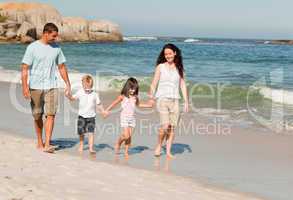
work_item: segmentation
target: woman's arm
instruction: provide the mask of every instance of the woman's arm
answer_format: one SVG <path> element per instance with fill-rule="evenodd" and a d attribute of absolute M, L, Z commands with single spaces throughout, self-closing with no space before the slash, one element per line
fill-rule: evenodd
<path fill-rule="evenodd" d="M 150 98 L 153 98 L 154 96 L 155 90 L 156 92 L 157 85 L 160 79 L 160 65 L 158 65 L 155 70 L 154 78 L 153 79 L 150 87 L 149 94 Z"/>
<path fill-rule="evenodd" d="M 138 107 L 141 108 L 152 108 L 154 104 L 153 101 L 154 103 L 154 101 L 150 99 L 149 101 L 145 102 L 139 102 Z"/>
<path fill-rule="evenodd" d="M 189 108 L 188 97 L 186 83 L 184 78 L 180 78 L 180 86 L 184 101 L 184 111 L 187 112 L 188 112 Z"/>

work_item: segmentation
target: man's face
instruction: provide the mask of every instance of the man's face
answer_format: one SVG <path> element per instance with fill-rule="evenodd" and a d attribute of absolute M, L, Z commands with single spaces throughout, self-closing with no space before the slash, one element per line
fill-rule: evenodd
<path fill-rule="evenodd" d="M 50 33 L 49 32 L 45 33 L 45 37 L 46 37 L 48 43 L 52 43 L 56 42 L 56 40 L 58 36 L 58 32 L 54 31 Z"/>

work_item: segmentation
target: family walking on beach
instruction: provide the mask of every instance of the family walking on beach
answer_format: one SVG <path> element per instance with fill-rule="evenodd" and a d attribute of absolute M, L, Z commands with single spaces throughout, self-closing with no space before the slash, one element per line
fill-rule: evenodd
<path fill-rule="evenodd" d="M 169 158 L 173 157 L 171 151 L 177 125 L 179 121 L 180 111 L 179 107 L 180 89 L 184 100 L 184 112 L 188 112 L 189 108 L 183 63 L 180 49 L 172 44 L 166 44 L 163 48 L 158 57 L 154 75 L 149 92 L 149 99 L 146 103 L 139 100 L 139 85 L 137 80 L 132 77 L 127 80 L 120 93 L 112 103 L 104 110 L 98 93 L 93 90 L 93 78 L 89 75 L 82 76 L 82 88 L 72 95 L 71 90 L 71 84 L 68 75 L 67 68 L 65 64 L 66 60 L 61 48 L 55 43 L 58 36 L 58 27 L 52 23 L 47 23 L 44 27 L 42 37 L 38 40 L 28 45 L 22 61 L 21 77 L 22 81 L 23 96 L 30 101 L 34 121 L 34 125 L 37 136 L 37 148 L 49 153 L 53 153 L 55 149 L 50 143 L 54 126 L 54 122 L 58 104 L 58 88 L 56 75 L 58 70 L 65 83 L 65 95 L 70 101 L 79 100 L 79 107 L 77 123 L 77 132 L 80 140 L 79 151 L 83 151 L 84 138 L 87 133 L 90 153 L 95 153 L 94 146 L 95 120 L 97 110 L 101 113 L 103 117 L 107 117 L 116 105 L 121 104 L 120 123 L 122 131 L 115 145 L 115 153 L 119 154 L 121 145 L 125 144 L 125 156 L 128 156 L 128 152 L 131 142 L 133 132 L 136 125 L 135 113 L 136 107 L 145 108 L 151 108 L 156 104 L 160 117 L 160 126 L 158 136 L 158 141 L 154 155 L 160 156 L 163 143 L 166 141 L 166 154 Z M 45 132 L 45 142 L 42 137 L 43 128 Z M 46 117 L 43 122 L 43 115 Z"/>

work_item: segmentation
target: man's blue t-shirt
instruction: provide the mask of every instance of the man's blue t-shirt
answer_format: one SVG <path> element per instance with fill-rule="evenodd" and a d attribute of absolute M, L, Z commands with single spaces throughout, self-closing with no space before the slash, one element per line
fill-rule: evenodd
<path fill-rule="evenodd" d="M 22 63 L 26 64 L 30 66 L 29 81 L 29 87 L 32 89 L 46 89 L 57 88 L 58 84 L 57 79 L 58 65 L 66 62 L 66 59 L 60 47 L 56 44 L 45 44 L 38 40 L 29 45 L 27 48 L 23 58 Z"/>

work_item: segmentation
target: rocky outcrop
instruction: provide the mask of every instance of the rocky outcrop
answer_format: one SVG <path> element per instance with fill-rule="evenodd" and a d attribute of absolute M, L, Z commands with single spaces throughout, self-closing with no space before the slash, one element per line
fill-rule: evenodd
<path fill-rule="evenodd" d="M 270 44 L 287 45 L 293 45 L 293 40 L 274 40 L 270 41 Z"/>
<path fill-rule="evenodd" d="M 0 15 L 8 17 L 5 22 L 0 23 L 0 39 L 2 40 L 13 41 L 30 42 L 40 37 L 42 33 L 43 27 L 46 23 L 51 22 L 55 23 L 59 29 L 61 41 L 122 41 L 122 35 L 117 24 L 107 21 L 91 21 L 78 17 L 64 17 L 53 7 L 47 4 L 35 3 L 10 3 L 0 3 Z"/>

